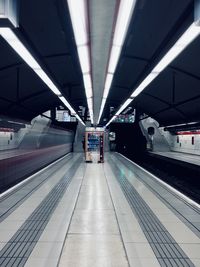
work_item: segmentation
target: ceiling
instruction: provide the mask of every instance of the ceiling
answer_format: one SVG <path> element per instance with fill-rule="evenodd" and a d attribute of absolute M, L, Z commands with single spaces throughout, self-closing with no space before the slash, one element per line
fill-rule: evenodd
<path fill-rule="evenodd" d="M 56 84 L 64 96 L 65 96 L 77 111 L 80 106 L 86 106 L 86 101 L 81 72 L 73 36 L 71 24 L 66 2 L 51 0 L 34 0 L 32 1 L 20 0 L 19 27 L 14 31 L 41 64 L 45 70 Z M 29 120 L 38 115 L 60 104 L 59 100 L 31 69 L 0 36 L 0 82 L 1 86 L 0 95 L 0 113 L 9 116 Z"/>
<path fill-rule="evenodd" d="M 193 0 L 138 0 L 135 9 L 110 91 L 102 117 L 101 124 L 105 124 L 110 118 L 110 106 L 116 111 L 155 65 L 168 49 L 193 20 Z M 49 75 L 58 86 L 62 93 L 77 111 L 80 106 L 87 106 L 81 71 L 74 39 L 73 32 L 66 0 L 20 0 L 19 28 L 14 31 L 38 60 Z M 200 36 L 194 42 L 185 49 L 183 53 L 166 68 L 130 105 L 138 111 L 152 116 L 163 125 L 167 125 L 200 120 L 200 63 L 198 59 L 200 43 Z M 59 100 L 0 36 L 0 114 L 12 117 L 29 120 L 38 115 L 60 104 Z M 89 9 L 91 48 L 91 57 L 94 97 L 94 114 L 97 120 L 103 93 L 103 88 L 112 34 L 116 8 L 119 0 L 88 0 Z"/>

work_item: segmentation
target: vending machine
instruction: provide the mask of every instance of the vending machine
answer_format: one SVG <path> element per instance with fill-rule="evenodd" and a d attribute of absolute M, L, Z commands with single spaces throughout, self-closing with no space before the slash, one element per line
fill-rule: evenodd
<path fill-rule="evenodd" d="M 103 163 L 104 161 L 104 128 L 98 127 L 87 127 L 85 133 L 85 158 L 86 162 L 94 162 Z"/>

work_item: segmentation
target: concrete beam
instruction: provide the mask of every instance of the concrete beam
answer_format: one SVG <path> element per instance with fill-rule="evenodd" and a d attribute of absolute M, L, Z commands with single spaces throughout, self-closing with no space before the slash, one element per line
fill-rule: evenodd
<path fill-rule="evenodd" d="M 18 27 L 18 20 L 19 0 L 0 0 L 0 27 L 8 27 L 13 28 Z"/>

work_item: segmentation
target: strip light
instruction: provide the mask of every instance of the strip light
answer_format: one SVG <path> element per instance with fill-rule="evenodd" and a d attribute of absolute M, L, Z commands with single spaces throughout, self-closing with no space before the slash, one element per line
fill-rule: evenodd
<path fill-rule="evenodd" d="M 200 26 L 199 26 L 194 22 L 189 27 L 177 41 L 173 46 L 164 56 L 154 68 L 151 72 L 136 89 L 131 96 L 135 97 L 139 94 L 156 78 L 172 61 L 189 45 L 200 33 Z"/>
<path fill-rule="evenodd" d="M 86 2 L 88 1 L 82 0 L 77 1 L 73 0 L 67 0 L 68 5 L 72 23 L 78 54 L 81 68 L 83 76 L 83 79 L 85 90 L 87 101 L 89 103 L 93 102 L 92 96 L 93 96 L 92 90 L 91 73 L 90 55 L 89 46 L 88 28 L 87 9 Z M 91 103 L 88 107 L 92 124 L 93 122 L 93 104 L 91 105 Z"/>
<path fill-rule="evenodd" d="M 106 125 L 106 127 L 121 113 L 132 101 L 133 99 L 132 98 L 128 98 L 120 108 L 110 120 Z"/>
<path fill-rule="evenodd" d="M 40 78 L 49 88 L 54 94 L 56 94 L 69 110 L 76 114 L 76 113 L 71 106 L 68 101 L 64 98 L 59 90 L 53 82 L 41 67 L 39 64 L 20 40 L 10 28 L 0 28 L 0 34 L 5 40 L 16 52 L 31 68 Z M 83 122 L 80 117 L 78 118 L 81 123 L 83 123 Z"/>
<path fill-rule="evenodd" d="M 98 120 L 98 124 L 99 124 L 104 108 L 109 91 L 110 90 L 113 78 L 119 59 L 124 42 L 127 32 L 131 17 L 132 14 L 136 3 L 136 0 L 121 0 L 120 3 L 117 20 L 116 23 L 114 35 L 112 42 L 112 44 L 109 62 L 108 67 L 108 71 L 106 77 L 103 96 L 100 110 Z"/>
<path fill-rule="evenodd" d="M 71 114 L 72 115 L 76 117 L 84 126 L 85 124 L 76 112 L 71 106 L 65 98 L 65 97 L 62 96 L 60 97 L 59 98 L 68 109 L 70 110 Z"/>
<path fill-rule="evenodd" d="M 133 92 L 131 95 L 121 108 L 120 108 L 114 116 L 118 115 L 123 111 L 122 108 L 123 107 L 124 109 L 130 104 L 128 100 L 132 98 L 132 100 L 136 97 L 154 80 L 177 56 L 179 56 L 182 51 L 193 41 L 199 36 L 200 32 L 200 27 L 198 23 L 194 22 L 188 27 L 188 28 L 176 42 L 172 47 L 163 57 L 150 73 L 140 84 Z M 107 126 L 113 121 L 112 119 L 105 125 Z"/>
<path fill-rule="evenodd" d="M 42 69 L 38 63 L 31 54 L 28 50 L 18 38 L 10 28 L 0 28 L 0 33 L 1 35 L 7 42 L 17 53 L 33 70 L 43 81 L 53 92 L 55 94 L 59 96 L 61 93 L 55 85 L 47 75 Z"/>
<path fill-rule="evenodd" d="M 115 115 L 118 116 L 127 106 L 131 103 L 133 99 L 132 98 L 128 98 L 125 102 L 116 113 Z"/>

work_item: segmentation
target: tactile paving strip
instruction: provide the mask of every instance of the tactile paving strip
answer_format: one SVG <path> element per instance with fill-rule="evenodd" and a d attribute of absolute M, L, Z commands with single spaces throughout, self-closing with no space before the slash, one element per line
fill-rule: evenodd
<path fill-rule="evenodd" d="M 149 180 L 148 174 L 144 176 L 144 171 L 140 170 L 137 166 L 135 166 L 127 160 L 120 155 L 119 154 L 115 154 L 115 160 L 117 159 L 121 163 L 122 163 L 132 171 L 141 182 L 147 186 L 149 190 L 155 194 L 165 205 L 167 205 L 170 210 L 175 213 L 175 214 L 182 222 L 186 224 L 188 228 L 194 232 L 199 238 L 200 236 L 200 226 L 198 223 L 199 218 L 200 214 L 200 210 L 195 206 L 190 203 L 187 202 L 182 198 L 161 184 L 157 183 L 154 183 L 151 178 Z M 190 218 L 190 214 L 196 217 L 196 222 L 191 222 Z M 174 200 L 177 204 L 177 208 L 174 204 Z M 187 210 L 184 210 L 186 206 Z"/>
<path fill-rule="evenodd" d="M 149 243 L 153 250 L 155 255 L 159 262 L 161 267 L 195 267 L 195 266 L 167 230 L 150 208 L 146 203 L 121 171 L 114 161 L 113 158 L 110 163 L 117 180 L 134 214 L 137 218 L 142 229 Z"/>
<path fill-rule="evenodd" d="M 68 172 L 57 184 L 48 194 L 40 204 L 27 219 L 24 223 L 15 234 L 3 248 L 0 252 L 0 266 L 3 267 L 17 266 L 21 267 L 24 266 L 27 260 L 35 246 L 41 235 L 51 216 L 59 203 L 60 199 L 62 198 L 72 179 L 78 167 L 81 162 L 81 157 L 79 157 L 75 163 L 69 168 Z"/>

